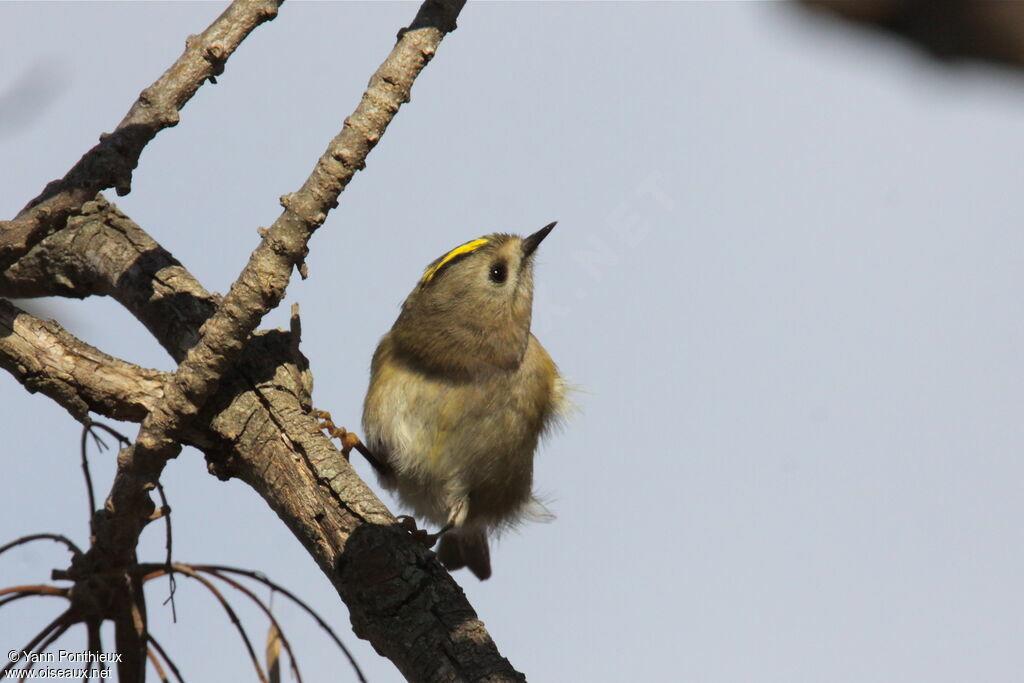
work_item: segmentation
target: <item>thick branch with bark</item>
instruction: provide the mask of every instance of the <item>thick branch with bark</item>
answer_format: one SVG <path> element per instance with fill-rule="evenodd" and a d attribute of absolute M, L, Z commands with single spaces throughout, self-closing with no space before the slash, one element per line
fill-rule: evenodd
<path fill-rule="evenodd" d="M 452 29 L 465 0 L 425 2 L 410 28 L 403 31 L 395 47 L 369 81 L 369 85 L 354 113 L 346 119 L 342 130 L 332 141 L 299 191 L 281 198 L 285 210 L 264 235 L 261 242 L 213 316 L 204 324 L 200 341 L 190 351 L 164 390 L 165 397 L 144 422 L 138 438 L 138 445 L 154 454 L 172 455 L 174 446 L 166 436 L 199 411 L 238 355 L 244 343 L 268 311 L 280 304 L 294 268 L 303 262 L 312 233 L 321 225 L 354 174 L 365 165 L 365 160 L 403 104 L 409 101 L 413 82 L 432 57 L 446 33 Z"/>
<path fill-rule="evenodd" d="M 411 680 L 523 680 L 502 656 L 454 581 L 430 553 L 412 541 L 309 417 L 311 377 L 298 348 L 298 329 L 250 334 L 264 313 L 279 302 L 291 271 L 304 258 L 307 241 L 404 100 L 415 75 L 429 60 L 445 32 L 452 29 L 462 1 L 428 0 L 372 82 L 360 105 L 299 192 L 284 199 L 285 212 L 266 236 L 225 305 L 220 307 L 184 268 L 136 225 L 100 197 L 73 212 L 67 228 L 41 241 L 17 266 L 0 275 L 0 295 L 111 295 L 131 311 L 178 361 L 199 341 L 205 355 L 194 355 L 193 371 L 205 373 L 194 386 L 185 381 L 187 408 L 160 426 L 171 438 L 203 449 L 212 472 L 223 478 L 237 476 L 251 485 L 281 517 L 330 579 L 349 608 L 355 633 L 367 639 Z M 135 566 L 134 548 L 154 506 L 148 494 L 163 468 L 163 457 L 142 462 L 128 449 L 119 456 L 119 471 L 104 510 L 94 518 L 97 543 L 67 574 L 80 579 Z M 119 638 L 141 644 L 136 653 L 145 654 L 144 604 L 133 577 L 124 574 L 121 600 L 133 609 L 119 615 Z M 87 373 L 71 376 L 77 394 L 90 396 L 101 389 Z M 73 350 L 83 343 L 57 334 L 57 344 Z M 236 311 L 240 321 L 218 320 L 215 312 Z M 213 335 L 227 335 L 229 340 L 212 340 Z"/>
<path fill-rule="evenodd" d="M 100 195 L 67 218 L 66 228 L 46 238 L 11 268 L 0 274 L 0 296 L 19 298 L 54 296 L 81 298 L 92 296 L 109 296 L 119 302 L 147 328 L 175 361 L 180 362 L 199 339 L 199 327 L 216 310 L 216 298 L 205 290 L 177 260 L 136 224 Z"/>
<path fill-rule="evenodd" d="M 40 392 L 56 401 L 78 420 L 85 421 L 89 412 L 120 420 L 140 421 L 160 398 L 167 373 L 140 367 L 108 355 L 74 337 L 55 322 L 39 320 L 6 301 L 0 299 L 0 366 L 9 372 L 31 392 Z"/>
<path fill-rule="evenodd" d="M 213 472 L 224 478 L 235 476 L 250 484 L 280 516 L 321 567 L 348 605 L 356 634 L 370 640 L 378 651 L 389 657 L 410 680 L 476 680 L 489 675 L 493 681 L 522 679 L 499 653 L 457 585 L 434 558 L 396 526 L 390 513 L 323 434 L 316 430 L 316 421 L 309 416 L 311 379 L 297 348 L 297 335 L 274 331 L 255 335 L 245 349 L 238 367 L 182 441 L 203 448 Z M 130 223 L 111 205 L 103 213 L 117 228 L 95 220 L 88 224 L 94 242 L 105 239 L 123 248 L 109 250 L 118 257 L 102 261 L 106 270 L 81 283 L 76 281 L 75 260 L 31 254 L 37 261 L 71 264 L 61 276 L 77 293 L 116 289 L 116 276 L 132 263 L 142 263 L 135 277 L 155 279 L 162 270 L 160 261 L 139 259 L 151 242 L 137 225 Z M 197 286 L 184 271 L 157 306 L 177 321 L 187 319 L 194 308 L 191 296 Z M 36 249 L 58 251 L 75 242 L 62 231 Z M 61 357 L 83 343 L 65 332 L 43 343 L 67 343 L 70 349 L 51 351 Z M 88 376 L 78 376 L 80 394 L 97 394 L 102 387 L 88 385 Z M 86 565 L 72 568 L 70 577 L 86 576 L 96 568 Z M 137 298 L 129 309 L 138 316 L 148 305 Z M 126 236 L 141 250 L 135 253 L 118 241 Z M 196 332 L 185 329 L 180 333 L 189 337 Z M 165 346 L 175 346 L 168 339 L 160 339 Z"/>

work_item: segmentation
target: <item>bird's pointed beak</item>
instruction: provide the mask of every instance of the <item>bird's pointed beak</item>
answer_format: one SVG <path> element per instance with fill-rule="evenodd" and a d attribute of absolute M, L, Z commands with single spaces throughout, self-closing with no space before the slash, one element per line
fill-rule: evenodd
<path fill-rule="evenodd" d="M 522 242 L 522 250 L 524 259 L 532 255 L 540 244 L 556 225 L 557 221 L 550 223 L 540 230 L 525 238 Z"/>

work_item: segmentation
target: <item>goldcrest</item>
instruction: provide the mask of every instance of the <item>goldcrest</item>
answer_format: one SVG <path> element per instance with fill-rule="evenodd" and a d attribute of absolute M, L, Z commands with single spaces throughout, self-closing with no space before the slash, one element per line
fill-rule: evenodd
<path fill-rule="evenodd" d="M 534 255 L 555 222 L 527 237 L 495 233 L 460 245 L 431 263 L 403 304 L 400 315 L 375 350 L 363 415 L 365 445 L 386 466 L 380 470 L 382 485 L 392 490 L 416 515 L 443 527 L 437 556 L 448 569 L 467 567 L 482 581 L 491 575 L 488 536 L 520 520 L 547 514 L 533 493 L 533 459 L 540 437 L 547 432 L 566 405 L 566 387 L 554 362 L 531 331 Z"/>

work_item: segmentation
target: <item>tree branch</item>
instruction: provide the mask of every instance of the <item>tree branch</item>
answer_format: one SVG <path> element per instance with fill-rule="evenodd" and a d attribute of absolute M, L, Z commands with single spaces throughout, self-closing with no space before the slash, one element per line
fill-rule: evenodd
<path fill-rule="evenodd" d="M 5 270 L 47 235 L 64 227 L 65 219 L 85 202 L 90 200 L 101 190 L 114 186 L 121 197 L 130 191 L 131 175 L 146 144 L 162 130 L 178 123 L 178 112 L 206 80 L 215 81 L 215 77 L 223 72 L 224 64 L 245 37 L 260 24 L 276 17 L 279 0 L 235 0 L 201 35 L 189 37 L 183 54 L 157 81 L 144 90 L 112 134 L 101 136 L 101 141 L 81 158 L 62 179 L 52 182 L 11 221 L 0 224 L 0 271 Z"/>
<path fill-rule="evenodd" d="M 475 680 L 487 675 L 493 680 L 522 680 L 520 676 L 500 654 L 457 585 L 434 557 L 393 525 L 394 519 L 308 415 L 311 378 L 298 352 L 296 335 L 272 331 L 254 335 L 244 350 L 237 371 L 232 371 L 184 441 L 203 449 L 213 471 L 223 478 L 239 476 L 257 491 L 279 515 L 314 558 L 349 607 L 355 631 L 391 659 L 410 680 Z M 201 288 L 183 268 L 160 285 L 168 288 L 156 302 L 119 292 L 125 281 L 119 274 L 132 270 L 131 286 L 144 282 L 143 290 L 154 290 L 170 258 L 139 258 L 143 253 L 163 252 L 140 228 L 111 207 L 104 215 L 120 224 L 118 229 L 94 218 L 90 240 L 81 241 L 60 232 L 38 248 L 51 251 L 52 276 L 64 276 L 68 286 L 83 291 L 109 291 L 139 318 L 174 318 L 175 325 L 151 328 L 165 348 L 181 348 L 180 338 L 194 338 L 201 320 L 192 296 Z M 108 255 L 97 272 L 89 273 L 75 266 L 61 273 L 57 265 L 75 262 L 60 253 L 85 243 Z M 76 562 L 68 578 L 86 575 L 87 567 Z M 136 537 L 122 540 L 123 552 L 133 553 Z M 114 565 L 112 557 L 102 563 Z"/>
<path fill-rule="evenodd" d="M 500 654 L 459 587 L 434 557 L 394 524 L 393 517 L 309 417 L 311 378 L 299 351 L 297 328 L 291 334 L 275 331 L 252 334 L 236 349 L 214 356 L 212 367 L 221 373 L 193 428 L 177 436 L 203 450 L 213 472 L 223 478 L 237 476 L 251 485 L 281 517 L 320 566 L 350 609 L 354 631 L 392 660 L 409 680 L 523 680 Z M 64 295 L 110 294 L 145 324 L 167 350 L 179 360 L 200 336 L 199 330 L 214 306 L 213 298 L 169 255 L 124 216 L 101 200 L 80 212 L 82 221 L 46 240 L 18 266 L 0 278 L 0 287 L 39 294 L 51 292 L 43 279 L 59 282 Z M 281 240 L 269 231 L 263 243 L 274 282 L 243 282 L 237 298 L 246 316 L 240 325 L 226 324 L 226 333 L 249 334 L 264 312 L 279 301 L 292 267 L 301 261 L 309 238 L 333 203 L 315 194 L 327 191 L 336 197 L 374 143 L 373 125 L 381 131 L 408 95 L 401 66 L 421 69 L 453 22 L 463 2 L 427 1 L 386 62 L 400 71 L 379 73 L 363 100 L 368 121 L 352 116 L 310 177 L 311 197 L 295 194 L 285 200 Z M 154 507 L 148 493 L 157 480 L 165 460 L 140 465 L 128 451 L 120 453 L 118 474 L 104 510 L 95 517 L 97 541 L 87 562 L 74 562 L 69 579 L 133 564 L 138 535 Z M 197 397 L 209 392 L 208 378 L 201 378 Z"/>
<path fill-rule="evenodd" d="M 100 195 L 86 203 L 68 219 L 66 227 L 43 240 L 15 265 L 0 275 L 0 296 L 23 297 L 61 296 L 83 298 L 94 295 L 110 296 L 119 302 L 141 322 L 176 361 L 180 362 L 199 339 L 198 329 L 217 307 L 215 297 L 205 290 L 177 260 L 115 206 Z"/>
<path fill-rule="evenodd" d="M 264 315 L 282 301 L 293 269 L 304 260 L 309 239 L 324 220 L 355 173 L 365 166 L 365 160 L 403 104 L 409 101 L 413 82 L 432 57 L 446 33 L 452 29 L 465 0 L 430 0 L 422 6 L 410 29 L 403 30 L 395 47 L 377 70 L 354 113 L 346 119 L 342 130 L 331 142 L 300 190 L 281 198 L 285 210 L 271 226 L 214 315 L 203 325 L 202 337 L 181 364 L 164 391 L 164 398 L 144 420 L 136 445 L 155 456 L 170 457 L 176 452 L 173 440 L 168 437 L 202 408 Z"/>
<path fill-rule="evenodd" d="M 56 401 L 80 421 L 86 422 L 89 410 L 117 420 L 141 421 L 160 398 L 167 373 L 140 367 L 108 355 L 74 337 L 55 322 L 40 320 L 19 309 L 8 301 L 0 299 L 0 366 L 9 372 L 32 393 L 39 391 Z"/>

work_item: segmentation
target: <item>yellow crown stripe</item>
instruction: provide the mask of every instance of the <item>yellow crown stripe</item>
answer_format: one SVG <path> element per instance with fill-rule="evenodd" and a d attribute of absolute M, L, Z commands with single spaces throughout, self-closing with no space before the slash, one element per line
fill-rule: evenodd
<path fill-rule="evenodd" d="M 479 238 L 461 245 L 453 249 L 433 265 L 428 268 L 424 273 L 421 280 L 423 284 L 430 282 L 432 279 L 441 268 L 456 257 L 469 253 L 478 249 L 489 242 L 487 238 Z"/>

